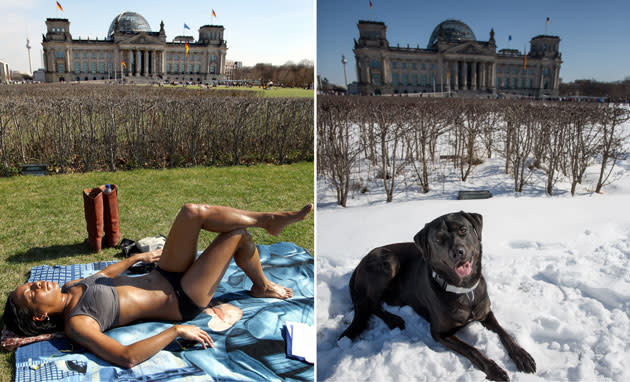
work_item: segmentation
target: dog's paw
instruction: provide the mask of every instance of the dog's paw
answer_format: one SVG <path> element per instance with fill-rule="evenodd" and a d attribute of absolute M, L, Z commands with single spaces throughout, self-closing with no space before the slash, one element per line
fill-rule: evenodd
<path fill-rule="evenodd" d="M 535 361 L 531 355 L 521 347 L 517 347 L 510 355 L 518 370 L 522 372 L 531 373 L 536 373 L 536 365 Z"/>
<path fill-rule="evenodd" d="M 388 327 L 392 330 L 396 328 L 400 328 L 398 329 L 403 330 L 405 329 L 405 320 L 400 317 L 392 314 L 388 317 L 387 318 L 386 323 Z"/>
<path fill-rule="evenodd" d="M 489 360 L 486 366 L 486 376 L 488 380 L 497 381 L 509 381 L 509 377 L 506 371 L 504 370 L 493 361 Z"/>

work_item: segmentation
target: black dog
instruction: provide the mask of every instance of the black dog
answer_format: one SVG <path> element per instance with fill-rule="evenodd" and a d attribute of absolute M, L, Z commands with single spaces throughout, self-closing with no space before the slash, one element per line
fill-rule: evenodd
<path fill-rule="evenodd" d="M 432 336 L 436 341 L 466 357 L 478 368 L 486 373 L 488 380 L 509 381 L 507 373 L 493 361 L 489 359 L 476 349 L 460 340 L 455 333 L 472 321 L 480 321 L 484 327 L 498 334 L 502 343 L 519 371 L 534 373 L 537 366 L 530 354 L 518 345 L 510 335 L 500 326 L 491 309 L 486 284 L 481 272 L 482 248 L 481 244 L 482 216 L 475 213 L 458 212 L 442 216 L 427 224 L 414 238 L 415 243 L 399 243 L 376 248 L 364 257 L 353 273 L 349 285 L 355 312 L 353 321 L 340 337 L 347 336 L 352 340 L 365 329 L 371 314 L 378 316 L 392 329 L 396 327 L 404 329 L 404 319 L 382 309 L 382 302 L 398 306 L 408 305 L 429 322 Z"/>

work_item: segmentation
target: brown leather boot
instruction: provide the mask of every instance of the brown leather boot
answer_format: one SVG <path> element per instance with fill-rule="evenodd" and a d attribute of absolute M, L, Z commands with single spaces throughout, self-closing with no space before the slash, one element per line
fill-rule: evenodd
<path fill-rule="evenodd" d="M 117 185 L 111 184 L 112 193 L 108 194 L 105 193 L 105 186 L 99 187 L 103 192 L 104 219 L 105 241 L 105 245 L 109 247 L 115 247 L 121 239 L 120 228 L 120 223 L 118 210 L 117 189 Z"/>
<path fill-rule="evenodd" d="M 84 210 L 87 226 L 89 247 L 96 252 L 100 252 L 102 243 L 104 214 L 103 209 L 103 199 L 102 190 L 99 188 L 83 189 Z"/>

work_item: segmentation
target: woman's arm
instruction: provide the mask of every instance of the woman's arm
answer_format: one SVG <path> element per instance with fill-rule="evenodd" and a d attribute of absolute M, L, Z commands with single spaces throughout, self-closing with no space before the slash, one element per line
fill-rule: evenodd
<path fill-rule="evenodd" d="M 160 257 L 162 253 L 162 249 L 158 249 L 153 251 L 135 254 L 125 259 L 111 265 L 107 267 L 98 273 L 102 274 L 107 277 L 113 278 L 119 275 L 125 271 L 138 261 L 142 261 L 146 263 L 153 263 L 159 261 Z"/>
<path fill-rule="evenodd" d="M 194 325 L 175 325 L 156 335 L 126 346 L 101 332 L 99 325 L 95 320 L 87 316 L 75 316 L 66 321 L 65 332 L 68 337 L 90 350 L 94 354 L 111 363 L 124 368 L 130 368 L 150 358 L 178 337 L 187 340 L 200 342 L 205 350 L 206 345 L 213 347 L 212 340 L 207 332 Z"/>

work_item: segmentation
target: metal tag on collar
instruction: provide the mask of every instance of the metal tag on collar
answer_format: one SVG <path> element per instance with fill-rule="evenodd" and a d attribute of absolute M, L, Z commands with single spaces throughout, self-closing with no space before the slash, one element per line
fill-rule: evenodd
<path fill-rule="evenodd" d="M 470 290 L 470 291 L 465 293 L 471 303 L 474 301 L 474 289 Z"/>

